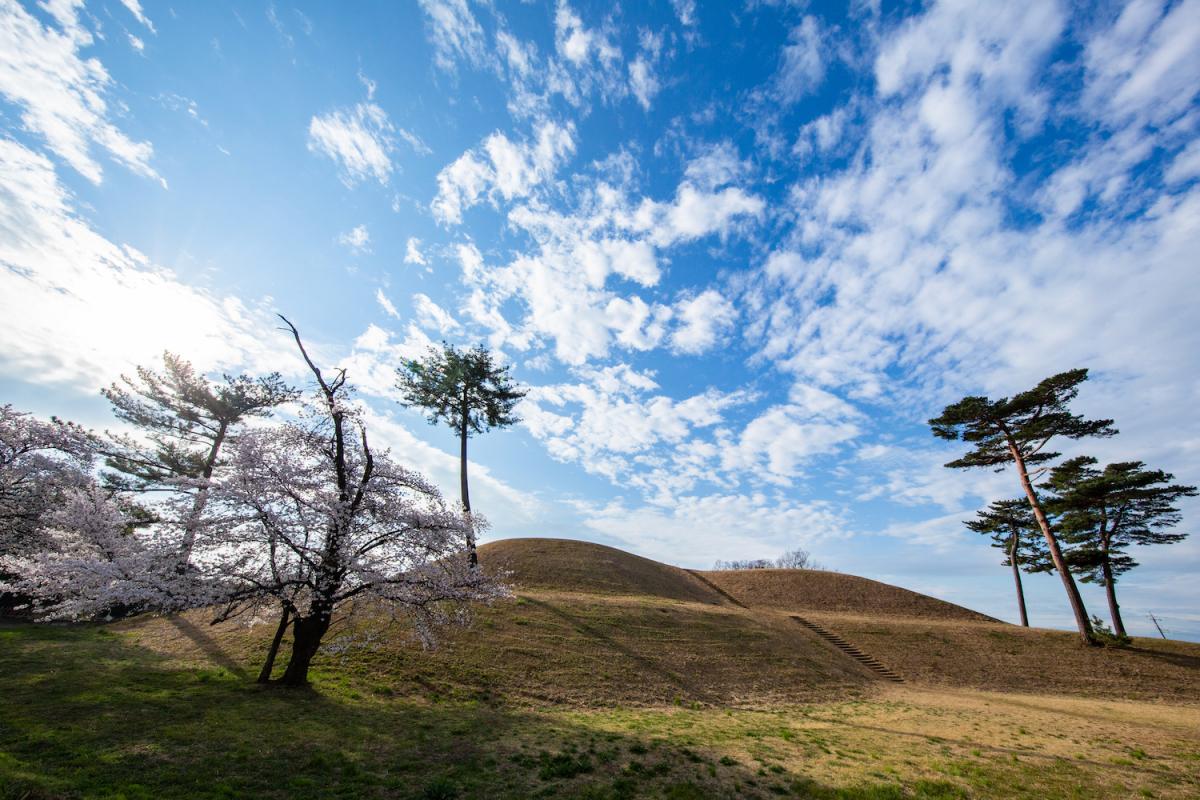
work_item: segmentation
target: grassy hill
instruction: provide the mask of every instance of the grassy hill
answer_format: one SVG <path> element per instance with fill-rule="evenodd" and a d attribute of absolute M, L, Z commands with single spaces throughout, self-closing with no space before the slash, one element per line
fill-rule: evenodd
<path fill-rule="evenodd" d="M 1070 633 L 1014 627 L 936 599 L 854 576 L 808 571 L 690 572 L 599 545 L 567 540 L 521 539 L 486 544 L 479 553 L 484 568 L 508 571 L 516 597 L 478 612 L 471 628 L 446 631 L 437 650 L 424 651 L 401 626 L 386 626 L 363 606 L 340 630 L 367 644 L 340 652 L 333 640 L 314 666 L 314 691 L 296 694 L 251 683 L 273 626 L 209 626 L 203 614 L 135 619 L 108 626 L 0 626 L 0 800 L 72 797 L 214 797 L 609 798 L 879 798 L 1200 796 L 1200 644 L 1138 639 L 1129 650 L 1083 649 Z M 905 683 L 890 683 L 797 620 L 799 615 L 899 673 Z"/>

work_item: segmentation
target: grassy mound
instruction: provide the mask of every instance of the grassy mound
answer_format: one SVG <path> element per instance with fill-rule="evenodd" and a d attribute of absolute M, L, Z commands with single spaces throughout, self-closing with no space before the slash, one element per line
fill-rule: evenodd
<path fill-rule="evenodd" d="M 583 541 L 540 538 L 523 538 L 498 541 L 484 545 L 479 550 L 480 563 L 487 569 L 505 569 L 511 573 L 511 580 L 518 590 L 537 589 L 565 592 L 641 596 L 720 605 L 724 602 L 719 594 L 687 571 L 606 546 Z"/>
<path fill-rule="evenodd" d="M 987 622 L 997 622 L 993 618 L 954 604 L 898 587 L 851 575 L 815 570 L 764 569 L 758 570 L 716 571 L 700 573 L 708 580 L 725 592 L 747 606 L 798 612 L 812 611 L 853 613 L 875 616 Z"/>

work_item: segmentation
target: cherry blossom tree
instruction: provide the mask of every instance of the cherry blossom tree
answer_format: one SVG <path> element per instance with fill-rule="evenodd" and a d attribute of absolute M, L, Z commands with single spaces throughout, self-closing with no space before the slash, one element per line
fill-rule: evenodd
<path fill-rule="evenodd" d="M 255 615 L 258 611 L 282 607 L 287 615 L 274 637 L 269 663 L 290 620 L 294 645 L 281 683 L 295 686 L 307 684 L 310 665 L 331 627 L 358 608 L 411 622 L 427 642 L 438 625 L 469 620 L 468 604 L 506 596 L 507 589 L 464 559 L 469 533 L 485 523 L 446 505 L 437 489 L 416 473 L 397 464 L 386 451 L 372 449 L 363 416 L 350 395 L 344 369 L 327 377 L 308 356 L 297 330 L 284 319 L 314 377 L 316 390 L 303 401 L 296 419 L 243 433 L 228 446 L 228 463 L 217 478 L 180 478 L 191 491 L 171 491 L 155 503 L 150 524 L 136 525 L 121 499 L 93 484 L 73 491 L 59 512 L 46 521 L 57 548 L 25 558 L 0 560 L 0 568 L 14 567 L 17 587 L 32 598 L 42 618 L 89 618 L 122 604 L 164 613 L 202 607 L 214 608 L 214 623 Z M 178 543 L 185 530 L 191 538 L 189 568 L 178 570 Z M 198 521 L 192 505 L 195 490 L 207 495 L 207 513 Z"/>
<path fill-rule="evenodd" d="M 0 555 L 28 554 L 44 549 L 49 543 L 44 533 L 44 524 L 48 513 L 58 506 L 66 492 L 88 485 L 97 445 L 95 437 L 75 424 L 54 419 L 43 421 L 28 413 L 18 411 L 9 404 L 0 407 Z"/>

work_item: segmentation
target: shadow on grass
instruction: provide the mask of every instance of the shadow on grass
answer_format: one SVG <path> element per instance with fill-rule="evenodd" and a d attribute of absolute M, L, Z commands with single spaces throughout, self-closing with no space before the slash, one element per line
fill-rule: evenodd
<path fill-rule="evenodd" d="M 182 616 L 174 615 L 166 618 L 167 622 L 178 630 L 193 643 L 213 662 L 240 678 L 245 679 L 247 674 L 242 665 L 235 661 L 213 637 L 190 621 Z"/>
<path fill-rule="evenodd" d="M 801 797 L 844 800 L 963 797 L 963 790 L 947 782 L 881 783 L 854 788 L 828 787 L 764 761 L 744 765 L 700 748 L 589 727 L 581 716 L 489 707 L 478 703 L 432 703 L 389 696 L 390 687 L 377 686 L 378 694 L 347 691 L 335 680 L 301 691 L 254 685 L 227 668 L 183 669 L 101 627 L 57 628 L 7 626 L 0 630 L 0 792 L 2 800 L 87 797 L 158 798 L 420 798 L 424 800 L 553 797 L 589 800 Z"/>
<path fill-rule="evenodd" d="M 521 599 L 530 604 L 543 609 L 561 618 L 577 630 L 605 647 L 618 653 L 625 658 L 639 665 L 645 670 L 662 678 L 667 682 L 686 692 L 689 696 L 701 698 L 708 702 L 716 702 L 715 698 L 681 676 L 663 667 L 619 642 L 596 626 L 592 625 L 567 611 L 546 601 L 523 595 Z"/>
<path fill-rule="evenodd" d="M 1146 657 L 1164 661 L 1173 665 L 1196 670 L 1200 673 L 1200 657 L 1186 654 L 1160 650 L 1139 646 L 1130 646 L 1123 649 L 1130 653 L 1134 653 L 1142 657 Z"/>

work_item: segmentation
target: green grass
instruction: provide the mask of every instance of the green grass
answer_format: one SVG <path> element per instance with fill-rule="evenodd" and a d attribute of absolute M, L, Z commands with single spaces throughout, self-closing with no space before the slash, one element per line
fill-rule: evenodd
<path fill-rule="evenodd" d="M 860 722 L 870 713 L 895 713 L 896 703 L 853 702 L 771 711 L 676 707 L 595 709 L 507 704 L 501 700 L 431 699 L 407 687 L 380 686 L 331 660 L 315 671 L 312 691 L 257 686 L 249 682 L 250 665 L 194 666 L 164 658 L 135 645 L 127 635 L 104 628 L 0 627 L 0 800 L 47 800 L 51 798 L 422 798 L 429 800 L 472 798 L 756 798 L 795 797 L 847 800 L 989 796 L 1036 797 L 1099 797 L 1110 793 L 1108 778 L 1089 767 L 1068 763 L 1049 776 L 1042 763 L 1012 762 L 1005 754 L 897 740 Z M 1169 796 L 1187 780 L 1137 749 L 1135 757 L 1154 766 L 1153 780 L 1130 781 L 1129 789 Z M 1134 747 L 1126 742 L 1114 751 L 1129 755 Z"/>

